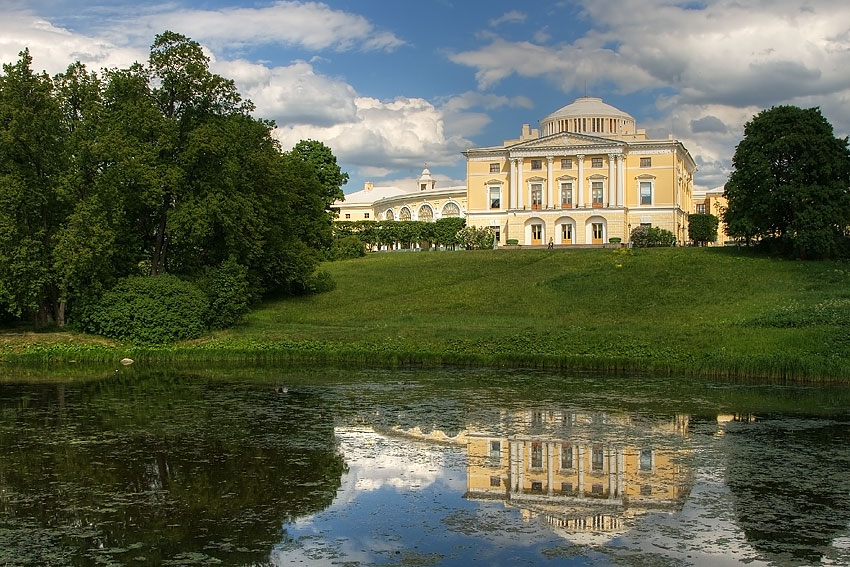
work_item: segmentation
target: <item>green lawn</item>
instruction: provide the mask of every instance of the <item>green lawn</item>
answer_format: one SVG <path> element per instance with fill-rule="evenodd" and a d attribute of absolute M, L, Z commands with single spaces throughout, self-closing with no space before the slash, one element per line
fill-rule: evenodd
<path fill-rule="evenodd" d="M 768 259 L 732 249 L 706 248 L 627 250 L 598 249 L 380 253 L 361 259 L 325 264 L 337 283 L 335 291 L 315 296 L 269 302 L 254 310 L 241 325 L 205 339 L 165 349 L 125 349 L 121 351 L 155 359 L 298 359 L 363 362 L 480 364 L 667 371 L 819 379 L 850 379 L 850 264 L 833 262 L 799 262 Z M 67 344 L 60 338 L 51 346 L 16 349 L 53 357 Z M 5 335 L 7 342 L 14 346 L 15 338 Z M 81 347 L 68 347 L 69 354 Z"/>

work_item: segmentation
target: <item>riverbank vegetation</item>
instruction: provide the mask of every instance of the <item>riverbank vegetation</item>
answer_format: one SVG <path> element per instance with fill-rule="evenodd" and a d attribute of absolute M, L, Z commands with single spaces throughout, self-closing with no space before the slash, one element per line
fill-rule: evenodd
<path fill-rule="evenodd" d="M 235 326 L 200 339 L 157 348 L 123 345 L 71 332 L 28 334 L 17 331 L 0 333 L 0 349 L 6 351 L 5 361 L 117 360 L 124 356 L 158 362 L 279 362 L 300 361 L 369 364 L 445 364 L 596 369 L 617 372 L 641 370 L 727 376 L 754 376 L 825 381 L 850 379 L 850 264 L 835 261 L 805 262 L 773 259 L 735 248 L 663 248 L 632 250 L 610 249 L 505 250 L 377 253 L 360 259 L 331 262 L 322 266 L 337 283 L 336 289 L 323 294 L 267 301 Z"/>

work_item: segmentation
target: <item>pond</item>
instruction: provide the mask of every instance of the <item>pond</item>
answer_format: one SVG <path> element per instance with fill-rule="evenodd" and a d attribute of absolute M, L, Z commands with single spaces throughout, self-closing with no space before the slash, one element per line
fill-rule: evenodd
<path fill-rule="evenodd" d="M 0 565 L 342 565 L 346 566 L 501 565 L 849 565 L 850 554 L 850 389 L 647 376 L 493 370 L 286 368 L 153 369 L 137 365 L 82 374 L 7 375 L 0 379 Z"/>

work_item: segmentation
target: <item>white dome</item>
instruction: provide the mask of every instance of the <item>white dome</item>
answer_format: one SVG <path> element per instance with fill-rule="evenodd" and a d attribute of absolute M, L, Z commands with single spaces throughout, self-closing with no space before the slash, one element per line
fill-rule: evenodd
<path fill-rule="evenodd" d="M 633 133 L 635 126 L 634 117 L 604 102 L 599 97 L 580 97 L 570 104 L 563 107 L 547 116 L 541 123 L 545 136 L 562 132 L 579 132 L 595 134 L 614 134 Z"/>

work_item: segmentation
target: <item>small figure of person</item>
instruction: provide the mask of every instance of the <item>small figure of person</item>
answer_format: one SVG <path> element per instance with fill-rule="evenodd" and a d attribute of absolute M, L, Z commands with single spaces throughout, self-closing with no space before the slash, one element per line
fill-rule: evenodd
<path fill-rule="evenodd" d="M 554 244 L 553 239 L 551 236 L 548 242 L 548 249 L 553 249 Z"/>

